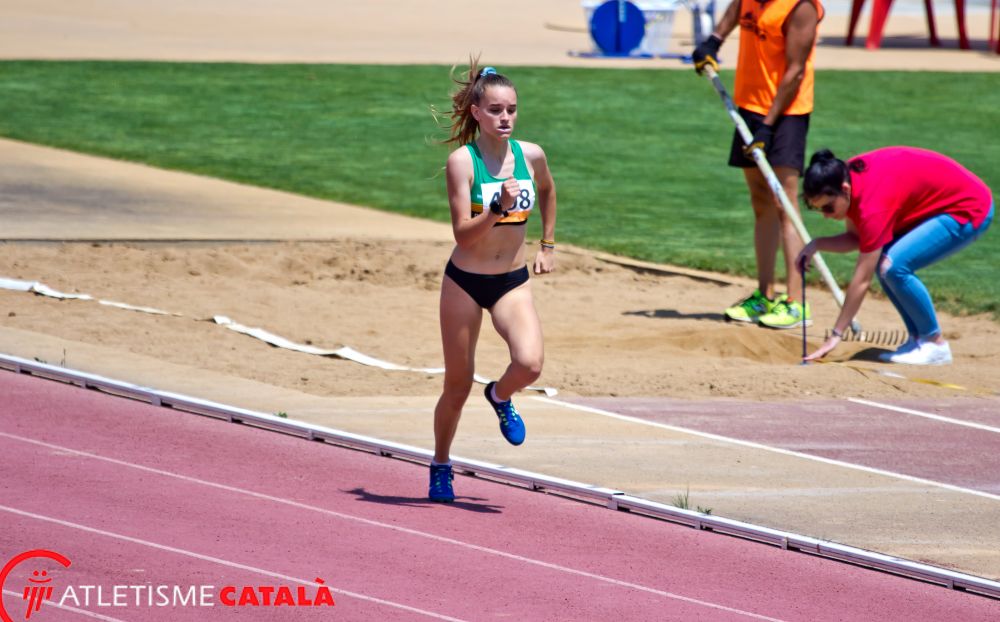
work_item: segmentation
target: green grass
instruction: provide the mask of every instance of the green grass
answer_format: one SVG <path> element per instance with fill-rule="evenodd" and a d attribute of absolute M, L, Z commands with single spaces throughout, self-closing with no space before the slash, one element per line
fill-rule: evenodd
<path fill-rule="evenodd" d="M 448 217 L 442 167 L 449 148 L 438 142 L 447 135 L 433 120 L 430 108 L 448 109 L 449 67 L 433 66 L 272 65 L 22 61 L 0 63 L 0 134 L 8 137 L 446 221 Z M 752 217 L 741 173 L 725 166 L 732 125 L 711 85 L 690 71 L 620 70 L 556 68 L 504 68 L 519 87 L 520 115 L 516 136 L 541 144 L 548 154 L 559 194 L 558 240 L 648 260 L 745 275 L 753 275 Z M 809 150 L 830 146 L 841 157 L 885 145 L 905 144 L 935 149 L 958 159 L 994 188 L 1000 188 L 1000 93 L 997 74 L 823 71 L 817 77 L 817 110 L 811 125 Z M 970 248 L 923 273 L 939 304 L 950 311 L 1000 313 L 1000 281 L 990 277 L 1000 258 L 1000 234 L 992 232 Z M 839 231 L 841 226 L 806 213 L 806 224 L 813 236 Z M 841 282 L 849 278 L 854 256 L 826 257 Z M 540 218 L 533 218 L 529 235 L 538 235 Z"/>
<path fill-rule="evenodd" d="M 688 486 L 683 493 L 676 493 L 671 503 L 672 505 L 681 509 L 690 510 L 690 490 Z M 706 508 L 699 505 L 695 507 L 695 511 L 696 511 L 702 514 L 711 515 L 712 513 L 712 508 Z"/>

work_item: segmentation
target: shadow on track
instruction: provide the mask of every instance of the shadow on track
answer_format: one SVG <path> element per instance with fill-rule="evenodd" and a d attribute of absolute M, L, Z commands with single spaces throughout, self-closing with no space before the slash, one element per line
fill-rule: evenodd
<path fill-rule="evenodd" d="M 357 496 L 357 500 L 373 503 L 402 506 L 417 507 L 432 507 L 444 505 L 479 513 L 487 513 L 500 514 L 502 506 L 474 502 L 479 501 L 484 501 L 485 499 L 473 497 L 457 497 L 453 503 L 444 504 L 431 501 L 425 497 L 408 497 L 376 494 L 359 487 L 354 489 L 343 491 Z"/>

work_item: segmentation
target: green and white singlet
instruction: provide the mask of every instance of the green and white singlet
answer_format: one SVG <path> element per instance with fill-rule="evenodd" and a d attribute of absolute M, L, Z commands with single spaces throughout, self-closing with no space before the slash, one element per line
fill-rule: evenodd
<path fill-rule="evenodd" d="M 507 225 L 525 225 L 536 200 L 536 188 L 525 161 L 522 150 L 518 142 L 511 138 L 510 143 L 515 162 L 513 176 L 520 184 L 520 192 L 507 216 L 499 220 L 494 226 Z M 489 205 L 493 198 L 498 198 L 504 180 L 490 175 L 477 145 L 473 142 L 466 145 L 472 157 L 474 170 L 474 177 L 471 189 L 471 209 L 473 217 L 482 213 L 485 205 Z"/>

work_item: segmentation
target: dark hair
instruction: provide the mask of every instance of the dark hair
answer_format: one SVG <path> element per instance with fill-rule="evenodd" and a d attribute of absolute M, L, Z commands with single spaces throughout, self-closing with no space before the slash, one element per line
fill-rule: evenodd
<path fill-rule="evenodd" d="M 460 146 L 465 145 L 474 141 L 478 130 L 478 123 L 472 115 L 471 108 L 473 104 L 478 105 L 487 89 L 496 86 L 509 87 L 516 90 L 512 82 L 505 76 L 496 72 L 492 67 L 486 67 L 480 70 L 478 57 L 470 59 L 470 65 L 465 79 L 452 78 L 460 87 L 452 96 L 452 103 L 450 137 L 444 143 L 456 143 Z"/>
<path fill-rule="evenodd" d="M 861 159 L 854 159 L 847 163 L 839 159 L 828 149 L 823 149 L 813 153 L 803 179 L 803 196 L 811 198 L 822 196 L 838 196 L 843 194 L 842 184 L 850 181 L 850 172 L 863 172 L 867 168 L 865 162 Z"/>

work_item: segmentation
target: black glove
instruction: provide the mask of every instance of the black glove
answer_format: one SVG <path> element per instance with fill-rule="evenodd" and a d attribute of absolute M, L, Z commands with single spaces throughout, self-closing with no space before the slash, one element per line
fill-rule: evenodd
<path fill-rule="evenodd" d="M 696 72 L 701 75 L 706 65 L 711 65 L 714 70 L 718 71 L 718 63 L 717 59 L 719 50 L 724 41 L 716 35 L 712 34 L 695 48 L 692 54 L 692 58 Z"/>
<path fill-rule="evenodd" d="M 754 133 L 751 142 L 742 149 L 745 157 L 752 159 L 752 153 L 755 148 L 760 148 L 765 155 L 766 155 L 771 145 L 774 130 L 771 125 L 762 124 Z"/>

